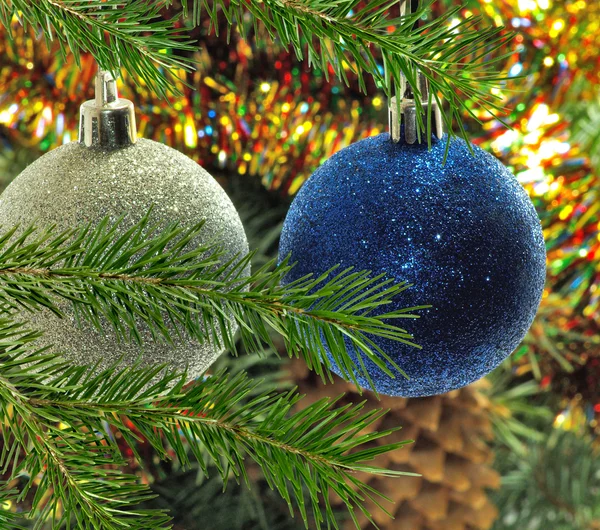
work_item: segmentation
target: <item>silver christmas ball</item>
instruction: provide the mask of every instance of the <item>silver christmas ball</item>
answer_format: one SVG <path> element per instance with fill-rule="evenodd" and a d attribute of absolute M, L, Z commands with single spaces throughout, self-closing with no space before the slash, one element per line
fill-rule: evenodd
<path fill-rule="evenodd" d="M 26 168 L 8 187 L 0 197 L 0 225 L 6 229 L 17 224 L 25 227 L 34 222 L 40 228 L 55 224 L 59 230 L 97 223 L 107 215 L 114 221 L 123 214 L 128 215 L 118 229 L 122 233 L 140 220 L 152 206 L 152 223 L 168 224 L 177 221 L 185 225 L 205 220 L 200 243 L 219 239 L 224 250 L 223 261 L 247 254 L 248 244 L 239 215 L 223 189 L 202 167 L 178 151 L 156 142 L 141 139 L 132 145 L 115 149 L 88 147 L 78 142 L 66 144 L 48 153 Z M 199 343 L 190 339 L 174 337 L 174 345 L 152 337 L 149 330 L 142 325 L 142 344 L 120 340 L 107 322 L 100 333 L 92 324 L 76 322 L 71 305 L 63 303 L 61 307 L 68 317 L 63 319 L 46 310 L 20 313 L 17 318 L 28 322 L 30 328 L 44 332 L 41 342 L 79 365 L 101 362 L 101 368 L 124 356 L 124 362 L 131 364 L 140 356 L 144 365 L 167 363 L 174 369 L 188 369 L 190 377 L 198 377 L 222 353 L 223 348 L 209 342 Z"/>

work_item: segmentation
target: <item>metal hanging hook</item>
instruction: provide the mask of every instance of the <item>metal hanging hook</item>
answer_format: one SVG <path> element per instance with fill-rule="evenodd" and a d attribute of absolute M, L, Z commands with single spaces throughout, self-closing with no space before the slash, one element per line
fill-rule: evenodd
<path fill-rule="evenodd" d="M 389 129 L 391 138 L 394 143 L 398 143 L 403 140 L 410 145 L 417 142 L 419 137 L 416 97 L 418 97 L 425 115 L 423 119 L 427 120 L 429 103 L 429 84 L 427 79 L 418 69 L 415 76 L 420 94 L 414 94 L 404 75 L 401 75 L 399 92 L 402 96 L 400 103 L 398 104 L 396 96 L 391 97 L 389 103 Z M 432 97 L 431 106 L 431 115 L 433 119 L 432 130 L 439 139 L 443 134 L 443 123 L 442 110 L 436 100 Z M 408 5 L 411 0 L 402 0 L 400 4 L 400 16 L 406 16 Z M 402 138 L 402 123 L 404 127 L 404 138 Z"/>
<path fill-rule="evenodd" d="M 79 142 L 88 147 L 102 147 L 108 149 L 122 148 L 134 144 L 137 140 L 137 130 L 133 103 L 126 99 L 119 98 L 115 79 L 110 72 L 99 69 L 95 81 L 95 99 L 84 102 L 80 108 Z"/>
<path fill-rule="evenodd" d="M 126 147 L 135 144 L 137 140 L 137 131 L 134 106 L 132 102 L 126 99 L 119 98 L 115 78 L 111 72 L 103 70 L 99 65 L 95 81 L 95 98 L 83 103 L 80 108 L 79 142 L 87 147 L 101 147 L 107 149 L 114 149 Z M 102 6 L 98 9 L 117 9 L 116 4 L 111 7 Z M 102 38 L 102 32 L 98 29 L 98 38 Z"/>

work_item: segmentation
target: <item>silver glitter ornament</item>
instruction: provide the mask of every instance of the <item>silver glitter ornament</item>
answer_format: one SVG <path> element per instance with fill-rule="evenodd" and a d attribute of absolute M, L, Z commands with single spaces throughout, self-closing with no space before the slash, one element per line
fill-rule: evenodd
<path fill-rule="evenodd" d="M 96 84 L 96 100 L 83 103 L 81 111 L 80 140 L 62 146 L 48 153 L 26 168 L 8 187 L 0 197 L 0 226 L 29 226 L 33 221 L 39 228 L 56 224 L 58 230 L 98 223 L 108 215 L 113 222 L 126 213 L 118 231 L 120 235 L 142 219 L 152 206 L 151 223 L 164 225 L 178 221 L 185 225 L 205 220 L 198 244 L 219 240 L 224 251 L 223 262 L 248 253 L 248 244 L 240 218 L 229 198 L 217 182 L 197 163 L 170 147 L 145 139 L 136 140 L 135 121 L 131 102 L 117 98 L 114 81 L 109 73 L 99 72 Z M 179 371 L 187 367 L 190 377 L 198 377 L 223 352 L 223 348 L 210 342 L 199 343 L 188 338 L 174 336 L 172 345 L 161 339 L 154 339 L 143 323 L 137 322 L 142 336 L 142 344 L 120 340 L 107 322 L 99 332 L 92 324 L 77 322 L 69 304 L 62 303 L 61 308 L 66 315 L 62 320 L 47 310 L 20 313 L 17 318 L 28 322 L 31 329 L 42 331 L 41 345 L 47 345 L 78 365 L 101 363 L 100 367 L 106 366 L 122 357 L 125 364 L 130 364 L 140 357 L 144 365 L 166 363 Z"/>

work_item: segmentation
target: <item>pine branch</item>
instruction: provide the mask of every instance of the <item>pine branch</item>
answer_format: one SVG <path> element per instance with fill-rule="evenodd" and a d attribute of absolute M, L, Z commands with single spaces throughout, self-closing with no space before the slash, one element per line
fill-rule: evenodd
<path fill-rule="evenodd" d="M 414 94 L 421 95 L 415 72 L 419 69 L 431 84 L 430 102 L 434 99 L 448 102 L 449 112 L 444 118 L 450 135 L 454 135 L 452 125 L 454 117 L 462 135 L 467 138 L 461 124 L 463 114 L 467 113 L 477 119 L 471 108 L 472 103 L 495 115 L 500 111 L 500 99 L 491 91 L 507 79 L 494 70 L 506 55 L 493 55 L 509 42 L 511 35 L 504 35 L 504 28 L 481 28 L 481 18 L 462 19 L 459 8 L 451 9 L 435 20 L 415 28 L 415 22 L 429 14 L 434 0 L 424 3 L 415 13 L 402 17 L 391 15 L 397 8 L 398 0 L 377 0 L 361 7 L 357 0 L 183 0 L 183 16 L 191 11 L 193 24 L 200 25 L 202 7 L 207 12 L 216 31 L 220 17 L 227 21 L 229 32 L 235 24 L 246 37 L 244 18 L 248 13 L 252 16 L 255 29 L 259 23 L 265 27 L 270 37 L 327 75 L 330 67 L 339 79 L 348 83 L 348 72 L 357 79 L 361 90 L 366 91 L 365 75 L 372 76 L 389 96 L 399 93 L 402 75 L 406 79 Z M 12 17 L 41 31 L 48 41 L 54 39 L 60 43 L 62 54 L 72 53 L 78 62 L 82 52 L 89 52 L 104 69 L 119 73 L 121 67 L 162 96 L 168 92 L 177 90 L 172 76 L 193 69 L 193 59 L 178 56 L 173 52 L 192 50 L 195 46 L 175 29 L 174 20 L 160 20 L 161 9 L 173 3 L 169 0 L 148 1 L 98 0 L 0 0 L 0 20 L 10 33 Z M 422 133 L 430 127 L 422 118 L 423 103 L 417 98 L 417 114 Z"/>
<path fill-rule="evenodd" d="M 149 504 L 168 508 L 173 515 L 174 524 L 185 530 L 200 530 L 205 526 L 206 514 L 210 513 L 210 530 L 304 530 L 304 521 L 290 518 L 287 504 L 279 497 L 278 493 L 272 490 L 264 479 L 255 476 L 254 469 L 250 467 L 249 472 L 253 474 L 250 489 L 244 484 L 229 484 L 224 492 L 222 480 L 218 474 L 207 477 L 194 468 L 187 470 L 171 470 L 168 475 L 154 482 L 151 487 L 160 496 Z"/>
<path fill-rule="evenodd" d="M 129 398 L 126 403 L 97 396 L 102 405 L 76 399 L 71 404 L 62 397 L 59 401 L 44 400 L 44 405 L 78 417 L 89 417 L 90 421 L 108 408 L 122 419 L 116 420 L 107 415 L 106 420 L 122 431 L 125 427 L 123 419 L 127 418 L 164 458 L 167 454 L 167 446 L 172 448 L 183 465 L 189 464 L 187 450 L 181 442 L 183 436 L 206 474 L 210 463 L 215 464 L 226 482 L 231 472 L 237 477 L 245 477 L 244 453 L 259 464 L 269 482 L 290 505 L 296 504 L 304 520 L 307 516 L 303 487 L 307 489 L 314 514 L 320 513 L 319 503 L 325 502 L 328 510 L 328 495 L 332 490 L 342 497 L 350 509 L 361 508 L 363 499 L 379 497 L 352 475 L 358 471 L 393 476 L 401 473 L 380 470 L 364 463 L 380 454 L 401 447 L 403 443 L 350 452 L 392 432 L 362 435 L 357 434 L 382 416 L 382 410 L 361 414 L 362 404 L 331 409 L 336 401 L 322 400 L 293 415 L 288 414 L 298 403 L 300 397 L 292 392 L 284 394 L 261 394 L 243 404 L 244 399 L 254 388 L 243 373 L 230 379 L 221 371 L 181 395 L 168 394 L 149 406 L 144 399 L 139 404 Z M 318 521 L 335 524 L 332 516 L 326 521 Z"/>
<path fill-rule="evenodd" d="M 285 262 L 276 266 L 271 262 L 247 278 L 247 266 L 251 256 L 220 264 L 221 251 L 216 243 L 197 244 L 203 223 L 187 229 L 174 225 L 163 227 L 150 226 L 149 214 L 119 237 L 117 230 L 123 219 L 110 226 L 107 218 L 95 228 L 59 233 L 52 229 L 39 232 L 32 227 L 19 231 L 16 227 L 0 236 L 0 305 L 8 312 L 25 309 L 35 311 L 46 308 L 62 315 L 60 300 L 70 301 L 78 314 L 99 327 L 110 325 L 126 340 L 139 340 L 142 328 L 146 327 L 160 340 L 171 340 L 173 333 L 184 333 L 201 342 L 208 340 L 235 351 L 234 321 L 240 328 L 242 341 L 249 352 L 261 352 L 265 345 L 273 346 L 270 329 L 283 336 L 289 355 L 302 355 L 310 367 L 323 377 L 330 376 L 331 357 L 350 379 L 354 380 L 358 371 L 369 377 L 360 358 L 365 356 L 391 375 L 390 366 L 402 370 L 372 340 L 377 336 L 415 346 L 409 333 L 391 323 L 396 319 L 417 318 L 414 307 L 385 313 L 385 306 L 408 286 L 380 276 L 371 276 L 366 272 L 345 271 L 316 278 L 307 277 L 284 286 L 279 284 L 291 267 Z"/>
<path fill-rule="evenodd" d="M 24 530 L 24 527 L 17 522 L 23 514 L 17 514 L 7 509 L 16 502 L 18 497 L 18 492 L 14 489 L 9 489 L 6 483 L 0 483 L 0 528 L 4 529 L 19 530 Z"/>
<path fill-rule="evenodd" d="M 43 34 L 48 44 L 54 40 L 58 41 L 63 57 L 71 53 L 79 66 L 81 53 L 90 53 L 103 69 L 117 73 L 123 68 L 137 79 L 141 80 L 161 97 L 166 97 L 168 92 L 177 93 L 172 76 L 193 69 L 191 62 L 172 53 L 165 54 L 164 50 L 189 51 L 195 49 L 191 42 L 177 30 L 173 20 L 161 20 L 161 13 L 166 1 L 125 0 L 0 0 L 0 21 L 5 27 L 10 38 L 12 18 L 16 17 L 23 26 L 29 26 Z"/>
<path fill-rule="evenodd" d="M 600 471 L 596 452 L 590 440 L 575 433 L 558 430 L 550 430 L 542 442 L 532 445 L 524 457 L 509 451 L 496 460 L 501 464 L 503 475 L 503 486 L 496 495 L 496 502 L 503 516 L 494 527 L 495 530 L 507 530 L 529 528 L 551 528 L 555 530 L 587 530 L 600 527 Z"/>
<path fill-rule="evenodd" d="M 540 425 L 547 425 L 553 418 L 552 408 L 541 403 L 548 393 L 541 389 L 538 382 L 530 379 L 523 381 L 516 380 L 510 362 L 508 360 L 486 377 L 493 385 L 485 392 L 492 404 L 490 411 L 490 416 L 495 432 L 495 439 L 498 445 L 504 445 L 514 453 L 522 457 L 526 455 L 528 446 L 533 443 L 541 443 L 545 438 L 545 433 L 540 432 Z"/>
<path fill-rule="evenodd" d="M 453 135 L 453 118 L 459 125 L 462 134 L 466 139 L 466 133 L 461 126 L 463 114 L 467 113 L 479 120 L 467 105 L 468 101 L 480 106 L 494 116 L 501 110 L 500 99 L 491 92 L 504 81 L 505 77 L 492 69 L 508 55 L 491 56 L 510 41 L 513 35 L 505 35 L 502 27 L 481 29 L 481 17 L 462 18 L 460 6 L 450 10 L 419 28 L 415 28 L 415 23 L 428 16 L 435 0 L 426 1 L 413 13 L 399 18 L 390 14 L 398 10 L 399 0 L 376 0 L 363 6 L 356 0 L 265 0 L 261 2 L 234 0 L 183 0 L 184 11 L 191 7 L 193 23 L 200 25 L 203 8 L 208 14 L 216 31 L 219 17 L 224 16 L 230 25 L 236 24 L 245 37 L 246 27 L 244 20 L 247 11 L 253 16 L 255 28 L 260 21 L 273 41 L 278 41 L 300 59 L 307 58 L 308 64 L 323 71 L 327 77 L 330 67 L 339 79 L 348 84 L 347 68 L 357 78 L 360 88 L 366 92 L 365 75 L 372 76 L 378 86 L 382 87 L 388 96 L 400 94 L 401 77 L 404 76 L 416 97 L 417 115 L 421 132 L 430 133 L 430 124 L 423 121 L 424 110 L 420 99 L 421 91 L 416 78 L 417 69 L 428 79 L 431 93 L 428 101 L 448 102 L 450 112 L 444 116 L 449 134 Z"/>
<path fill-rule="evenodd" d="M 116 450 L 103 443 L 106 437 L 96 434 L 106 432 L 100 421 L 94 425 L 76 418 L 69 424 L 62 422 L 59 411 L 49 407 L 40 407 L 30 396 L 31 392 L 53 391 L 60 378 L 46 382 L 56 371 L 68 370 L 68 365 L 34 348 L 36 334 L 28 332 L 6 319 L 0 319 L 0 409 L 3 423 L 0 465 L 3 474 L 10 472 L 10 477 L 15 478 L 26 472 L 31 478 L 16 500 L 22 500 L 32 486 L 35 477 L 42 474 L 32 505 L 32 513 L 38 514 L 38 521 L 51 519 L 56 527 L 66 524 L 70 528 L 74 517 L 76 528 L 117 530 L 126 527 L 140 530 L 165 528 L 170 518 L 160 511 L 134 509 L 137 504 L 154 496 L 146 486 L 139 485 L 136 476 L 123 474 L 119 467 L 124 466 L 124 460 Z"/>
<path fill-rule="evenodd" d="M 590 87 L 589 81 L 583 76 L 579 76 L 570 87 L 570 96 L 562 106 L 571 135 L 569 141 L 579 146 L 582 153 L 589 158 L 591 164 L 596 171 L 600 169 L 600 93 L 596 87 Z"/>
<path fill-rule="evenodd" d="M 243 372 L 230 378 L 222 371 L 184 390 L 185 375 L 172 374 L 149 386 L 162 367 L 133 367 L 120 372 L 117 365 L 100 372 L 66 364 L 57 357 L 35 350 L 34 335 L 7 321 L 0 323 L 0 406 L 3 422 L 11 427 L 3 431 L 4 444 L 0 465 L 14 476 L 26 469 L 31 477 L 43 472 L 34 503 L 34 511 L 42 517 L 53 516 L 57 501 L 64 503 L 63 523 L 68 515 L 76 515 L 78 528 L 119 528 L 127 522 L 129 528 L 162 528 L 167 519 L 160 512 L 136 510 L 132 505 L 147 498 L 147 488 L 135 484 L 134 477 L 124 476 L 114 467 L 123 464 L 114 439 L 109 434 L 107 425 L 117 429 L 135 452 L 136 439 L 131 424 L 166 459 L 169 446 L 183 465 L 189 464 L 188 452 L 182 442 L 186 441 L 201 467 L 207 472 L 209 463 L 216 465 L 225 483 L 232 472 L 236 478 L 245 477 L 244 457 L 248 456 L 258 463 L 269 482 L 292 507 L 296 506 L 306 522 L 308 517 L 307 502 L 311 504 L 319 529 L 323 524 L 338 528 L 329 503 L 329 494 L 335 492 L 342 498 L 354 517 L 354 510 L 359 510 L 369 517 L 363 506 L 364 500 L 384 498 L 353 475 L 359 471 L 394 477 L 403 473 L 383 470 L 369 465 L 369 461 L 386 452 L 400 448 L 405 442 L 386 445 L 372 443 L 393 431 L 360 434 L 383 415 L 383 411 L 362 412 L 362 404 L 334 408 L 335 400 L 324 399 L 292 414 L 301 398 L 295 392 L 254 394 L 256 383 L 251 383 Z M 52 488 L 54 496 L 44 505 L 41 501 Z M 30 482 L 21 495 L 32 486 Z"/>

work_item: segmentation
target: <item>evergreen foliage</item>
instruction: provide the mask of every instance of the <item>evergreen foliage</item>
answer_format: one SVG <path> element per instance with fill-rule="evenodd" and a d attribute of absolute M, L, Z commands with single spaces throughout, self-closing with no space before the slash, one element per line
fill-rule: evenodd
<path fill-rule="evenodd" d="M 423 92 L 416 75 L 419 70 L 431 86 L 429 101 L 448 102 L 448 112 L 444 117 L 449 135 L 453 135 L 453 119 L 466 139 L 461 117 L 465 112 L 478 119 L 468 102 L 474 103 L 495 116 L 501 113 L 500 98 L 492 93 L 506 78 L 495 69 L 506 56 L 496 53 L 512 37 L 501 27 L 482 27 L 481 19 L 476 17 L 460 20 L 460 7 L 447 10 L 442 16 L 418 26 L 417 21 L 427 18 L 434 0 L 424 1 L 417 10 L 400 18 L 398 5 L 404 0 L 377 0 L 363 5 L 357 0 L 271 0 L 242 2 L 238 0 L 184 0 L 174 19 L 166 20 L 159 15 L 175 3 L 171 0 L 148 1 L 144 0 L 0 0 L 0 22 L 10 31 L 11 19 L 16 16 L 25 25 L 42 32 L 46 40 L 57 39 L 63 54 L 72 53 L 78 61 L 82 53 L 91 53 L 102 68 L 117 73 L 122 68 L 163 97 L 177 90 L 173 82 L 174 76 L 185 77 L 185 72 L 193 69 L 193 62 L 180 52 L 191 52 L 196 46 L 186 35 L 185 29 L 201 25 L 204 16 L 209 16 L 214 29 L 218 28 L 218 19 L 226 19 L 230 32 L 234 26 L 249 38 L 247 18 L 250 14 L 253 38 L 261 34 L 256 29 L 260 24 L 272 40 L 326 73 L 331 69 L 338 78 L 349 83 L 348 71 L 357 80 L 361 90 L 366 91 L 365 76 L 371 76 L 388 96 L 399 95 L 403 77 L 418 97 Z M 430 124 L 422 118 L 423 104 L 416 98 L 420 132 L 429 131 Z M 177 29 L 178 20 L 184 21 L 184 29 Z"/>
<path fill-rule="evenodd" d="M 40 474 L 31 512 L 40 522 L 50 519 L 56 528 L 166 528 L 170 517 L 159 510 L 137 508 L 152 492 L 132 475 L 122 474 L 123 457 L 112 434 L 117 430 L 135 453 L 138 433 L 165 459 L 172 450 L 183 467 L 191 464 L 192 457 L 206 474 L 210 465 L 215 466 L 225 483 L 231 478 L 246 480 L 246 457 L 256 461 L 270 485 L 306 520 L 312 511 L 317 526 L 337 526 L 329 502 L 329 492 L 336 492 L 351 511 L 364 513 L 363 502 L 380 495 L 355 477 L 357 471 L 392 476 L 402 474 L 375 468 L 368 463 L 380 454 L 402 447 L 403 443 L 371 445 L 391 431 L 362 434 L 384 411 L 361 412 L 362 404 L 336 406 L 336 400 L 322 400 L 297 411 L 300 398 L 294 391 L 257 390 L 258 382 L 252 382 L 243 371 L 230 376 L 221 371 L 185 387 L 186 375 L 169 372 L 165 366 L 79 367 L 36 347 L 37 333 L 11 321 L 12 311 L 50 309 L 60 314 L 59 300 L 72 302 L 82 316 L 100 327 L 110 324 L 123 333 L 123 339 L 136 340 L 137 315 L 160 339 L 169 340 L 167 319 L 199 340 L 212 340 L 216 335 L 208 320 L 217 315 L 226 345 L 235 345 L 229 317 L 245 327 L 241 339 L 248 351 L 261 351 L 272 342 L 272 331 L 281 333 L 290 353 L 301 353 L 323 378 L 329 375 L 326 352 L 310 346 L 324 334 L 332 351 L 352 373 L 359 368 L 350 360 L 349 345 L 382 363 L 379 351 L 368 336 L 380 335 L 409 342 L 409 334 L 388 322 L 408 316 L 411 312 L 380 313 L 388 301 L 406 287 L 363 273 L 351 273 L 306 280 L 284 287 L 277 286 L 288 265 L 262 267 L 247 280 L 240 274 L 244 266 L 217 265 L 218 246 L 188 248 L 202 229 L 201 223 L 186 230 L 175 225 L 161 229 L 148 225 L 148 215 L 120 238 L 115 229 L 123 220 L 56 234 L 53 229 L 13 228 L 0 237 L 0 295 L 4 316 L 0 324 L 0 405 L 4 426 L 0 467 L 9 480 L 25 475 L 31 478 L 19 491 L 19 500 L 25 497 Z"/>
<path fill-rule="evenodd" d="M 119 238 L 115 224 L 104 220 L 96 227 L 76 227 L 60 234 L 52 227 L 6 227 L 0 238 L 0 413 L 3 424 L 0 468 L 6 480 L 0 496 L 18 503 L 32 493 L 31 519 L 37 529 L 49 523 L 53 528 L 103 529 L 138 528 L 148 530 L 170 527 L 170 516 L 161 508 L 147 507 L 154 493 L 134 475 L 121 472 L 125 461 L 113 434 L 118 431 L 135 454 L 139 433 L 163 459 L 173 453 L 182 467 L 197 465 L 205 474 L 215 468 L 223 481 L 247 479 L 247 460 L 254 460 L 268 483 L 307 524 L 311 516 L 316 527 L 338 527 L 329 496 L 334 492 L 354 520 L 371 517 L 364 505 L 378 505 L 382 495 L 357 477 L 357 472 L 392 477 L 403 473 L 372 467 L 372 459 L 403 446 L 404 442 L 386 444 L 379 439 L 396 430 L 372 431 L 384 412 L 325 398 L 302 409 L 301 398 L 294 390 L 277 391 L 250 380 L 244 371 L 228 374 L 222 370 L 186 386 L 186 374 L 173 373 L 165 366 L 77 367 L 35 345 L 38 333 L 14 321 L 14 312 L 50 310 L 60 315 L 63 302 L 72 303 L 79 317 L 99 327 L 112 326 L 123 340 L 138 340 L 142 326 L 151 330 L 157 340 L 171 341 L 174 332 L 216 342 L 235 352 L 234 321 L 239 327 L 244 351 L 262 354 L 280 337 L 289 356 L 300 356 L 324 380 L 330 378 L 331 357 L 351 381 L 359 369 L 368 379 L 362 360 L 365 356 L 389 373 L 386 363 L 401 371 L 372 340 L 379 336 L 413 345 L 410 332 L 395 324 L 418 316 L 416 307 L 386 313 L 386 305 L 408 287 L 365 271 L 332 271 L 318 278 L 306 277 L 284 287 L 279 284 L 291 264 L 263 260 L 248 279 L 244 273 L 254 256 L 241 256 L 223 265 L 218 241 L 196 248 L 191 245 L 203 226 L 151 226 L 149 215 Z M 217 16 L 246 32 L 248 14 L 255 29 L 243 34 L 258 39 L 257 25 L 263 25 L 271 39 L 316 67 L 349 82 L 349 71 L 364 91 L 369 75 L 391 96 L 398 93 L 404 77 L 415 95 L 422 94 L 415 75 L 419 69 L 431 85 L 430 98 L 444 99 L 449 106 L 446 122 L 452 135 L 452 120 L 467 112 L 474 116 L 469 100 L 496 114 L 499 99 L 489 91 L 504 79 L 492 69 L 504 57 L 493 55 L 506 41 L 502 28 L 481 29 L 473 18 L 449 25 L 459 10 L 451 10 L 435 21 L 418 24 L 429 12 L 432 3 L 426 1 L 416 12 L 400 17 L 396 1 L 376 0 L 363 6 L 356 0 L 266 0 L 259 2 L 184 0 L 177 4 L 169 0 L 0 0 L 0 21 L 9 32 L 14 18 L 48 40 L 58 40 L 63 54 L 91 53 L 102 69 L 127 72 L 163 97 L 175 90 L 174 76 L 183 77 L 194 67 L 187 55 L 196 48 L 185 33 L 208 16 L 216 29 Z M 11 513 L 0 512 L 0 523 L 18 525 Z M 175 18 L 166 21 L 164 14 L 178 8 Z M 419 118 L 422 133 L 430 125 Z M 423 107 L 417 96 L 417 114 Z"/>

